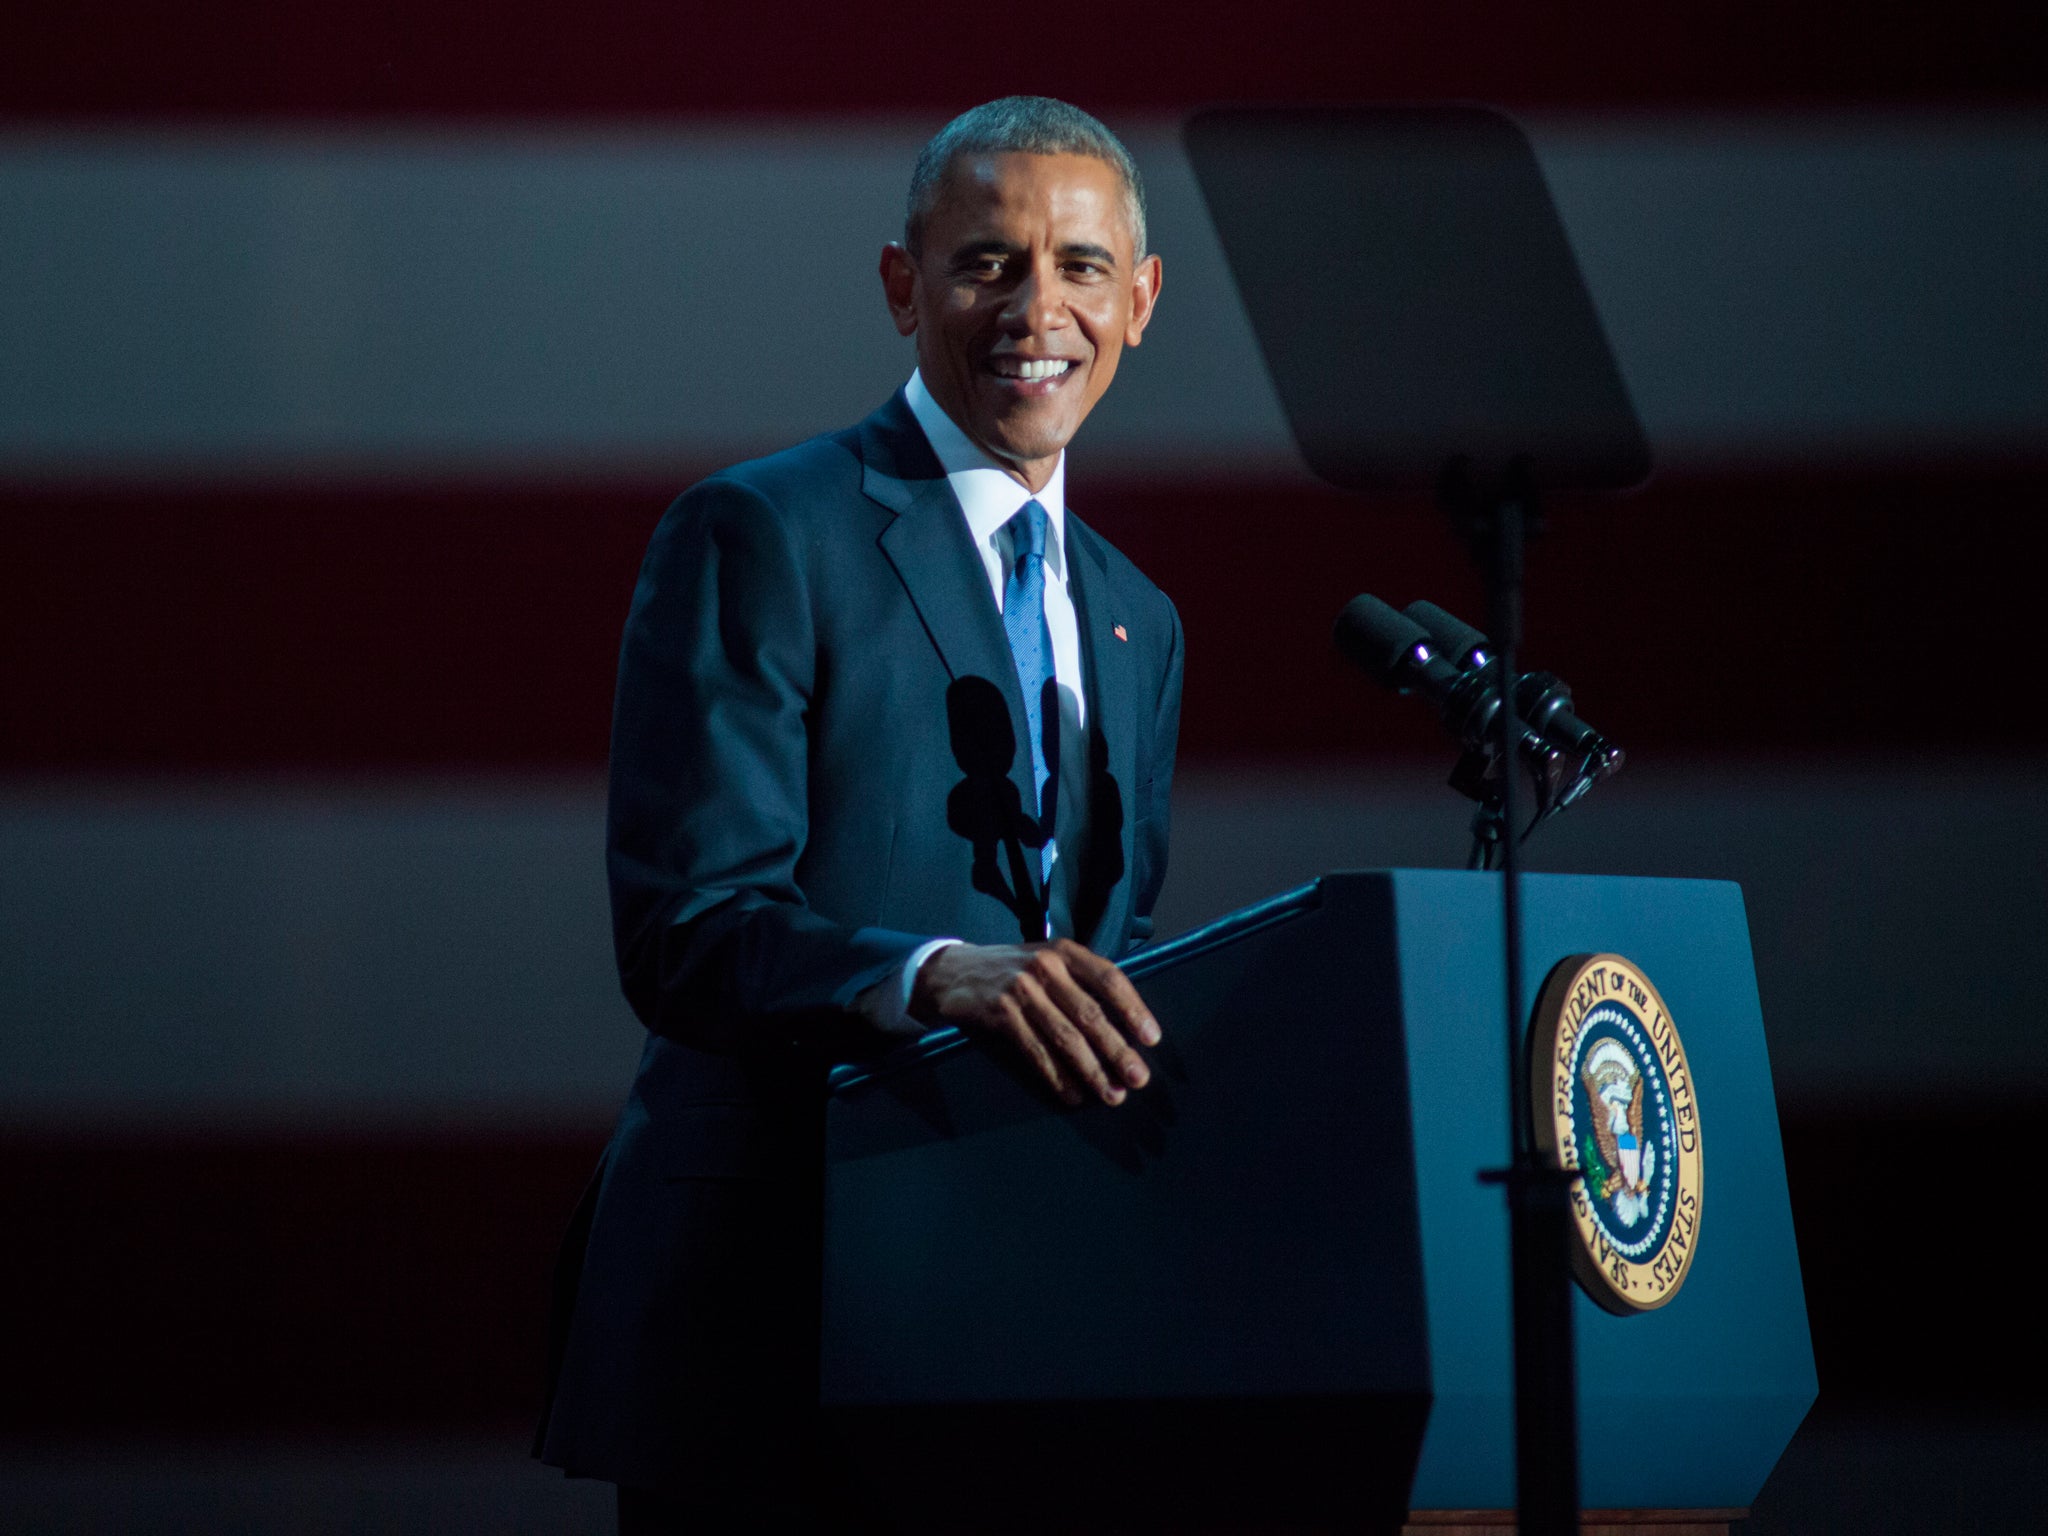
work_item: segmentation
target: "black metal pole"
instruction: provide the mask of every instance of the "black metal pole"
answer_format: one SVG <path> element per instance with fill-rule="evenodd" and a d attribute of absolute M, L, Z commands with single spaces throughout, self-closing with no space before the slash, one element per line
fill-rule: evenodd
<path fill-rule="evenodd" d="M 1533 1143 L 1528 1124 L 1528 1100 L 1523 1072 L 1525 1026 L 1522 1016 L 1520 865 L 1517 810 L 1519 775 L 1513 692 L 1522 628 L 1522 594 L 1526 535 L 1523 500 L 1510 491 L 1494 508 L 1487 534 L 1491 569 L 1488 584 L 1489 627 L 1497 658 L 1496 746 L 1501 766 L 1499 797 L 1502 821 L 1503 920 L 1506 949 L 1505 976 L 1508 1041 L 1511 1158 L 1518 1166 Z"/>
<path fill-rule="evenodd" d="M 1523 488 L 1511 486 L 1480 520 L 1489 590 L 1489 625 L 1499 664 L 1498 746 L 1501 764 L 1502 888 L 1511 1167 L 1506 1180 L 1510 1220 L 1518 1528 L 1522 1536 L 1570 1536 L 1579 1526 L 1579 1484 L 1570 1264 L 1569 1185 L 1558 1172 L 1540 1166 L 1533 1137 L 1522 967 L 1521 861 L 1517 820 L 1518 780 L 1513 689 L 1522 634 L 1523 575 L 1529 501 Z"/>

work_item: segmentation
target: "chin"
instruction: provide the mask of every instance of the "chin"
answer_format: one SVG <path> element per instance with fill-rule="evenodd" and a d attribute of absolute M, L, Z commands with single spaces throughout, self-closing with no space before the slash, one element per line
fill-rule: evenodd
<path fill-rule="evenodd" d="M 1002 457 L 1023 462 L 1040 461 L 1060 455 L 1073 436 L 1076 424 L 1058 423 L 1018 422 L 1013 420 L 997 423 L 989 441 Z"/>
<path fill-rule="evenodd" d="M 1019 463 L 1037 462 L 1053 458 L 1062 452 L 1066 444 L 1066 438 L 1041 438 L 1021 439 L 1005 436 L 997 439 L 995 445 L 999 457 Z"/>

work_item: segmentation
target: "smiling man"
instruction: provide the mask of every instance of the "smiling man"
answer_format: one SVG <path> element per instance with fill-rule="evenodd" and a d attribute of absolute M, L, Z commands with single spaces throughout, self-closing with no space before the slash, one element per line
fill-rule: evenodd
<path fill-rule="evenodd" d="M 669 508 L 651 542 L 624 635 L 614 720 L 608 850 L 617 956 L 625 992 L 650 1034 L 627 1106 L 562 1255 L 554 1379 L 538 1452 L 554 1466 L 619 1483 L 621 1531 L 845 1528 L 814 1446 L 824 1074 L 939 1024 L 957 1025 L 1039 1083 L 1050 1105 L 1119 1104 L 1145 1087 L 1159 1026 L 1114 960 L 1147 938 L 1164 868 L 1182 669 L 1181 627 L 1168 599 L 1065 507 L 1065 450 L 1153 316 L 1162 265 L 1146 248 L 1143 186 L 1124 146 L 1087 113 L 1048 98 L 1016 97 L 971 110 L 930 141 L 912 176 L 904 240 L 881 253 L 888 313 L 916 346 L 917 371 L 882 408 L 852 428 L 707 478 Z"/>
<path fill-rule="evenodd" d="M 1123 347 L 1139 345 L 1160 288 L 1161 262 L 1145 250 L 1144 208 L 1135 169 L 1112 138 L 1116 159 L 1085 151 L 960 153 L 948 136 L 969 137 L 977 114 L 969 114 L 934 140 L 914 174 L 905 243 L 885 247 L 880 270 L 899 332 L 917 337 L 920 381 L 941 410 L 981 451 L 1033 493 L 1044 490 L 1073 435 L 1113 380 Z M 994 115 L 1011 107 L 998 103 L 980 111 Z"/>

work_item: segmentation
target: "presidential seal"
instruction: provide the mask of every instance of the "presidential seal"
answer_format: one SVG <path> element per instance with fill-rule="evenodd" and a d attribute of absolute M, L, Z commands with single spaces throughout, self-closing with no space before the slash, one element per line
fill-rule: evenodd
<path fill-rule="evenodd" d="M 1581 954 L 1562 960 L 1546 979 L 1532 1022 L 1530 1059 L 1534 1128 L 1540 1151 L 1582 1176 L 1573 1184 L 1572 1203 L 1580 1241 L 1573 1248 L 1574 1270 L 1587 1293 L 1606 1310 L 1626 1315 L 1668 1304 L 1683 1285 L 1698 1245 L 1702 1186 L 1702 1141 L 1695 1085 L 1678 1032 L 1655 987 L 1635 965 L 1616 954 Z"/>

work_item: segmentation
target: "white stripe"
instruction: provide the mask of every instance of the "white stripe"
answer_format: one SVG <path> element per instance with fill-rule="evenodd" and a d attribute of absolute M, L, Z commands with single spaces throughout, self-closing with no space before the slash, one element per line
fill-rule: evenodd
<path fill-rule="evenodd" d="M 133 795 L 10 788 L 0 802 L 0 1117 L 68 1122 L 276 1116 L 608 1116 L 622 1099 L 642 1037 L 614 982 L 602 864 L 603 788 L 578 780 L 558 785 L 261 790 L 242 785 Z M 1660 775 L 1633 767 L 1531 841 L 1534 867 L 1737 879 L 1744 885 L 1780 1096 L 1795 1108 L 1883 1096 L 2048 1092 L 2048 1055 L 2037 1047 L 2048 859 L 2038 773 L 1960 761 L 1943 768 L 1778 770 L 1734 764 Z M 1166 935 L 1331 868 L 1457 864 L 1464 851 L 1466 809 L 1423 765 L 1356 772 L 1188 772 L 1175 787 L 1172 870 L 1158 918 Z M 1967 990 L 1951 974 L 1957 953 L 1973 957 Z"/>
<path fill-rule="evenodd" d="M 0 474 L 620 472 L 669 473 L 770 449 L 864 414 L 909 372 L 911 353 L 887 322 L 874 269 L 878 247 L 895 234 L 916 134 L 884 124 L 809 120 L 797 126 L 632 133 L 0 133 Z M 1994 452 L 2036 448 L 2048 413 L 2048 116 L 2002 118 L 1647 118 L 1537 121 L 1532 132 L 1656 449 L 1667 462 L 1884 455 L 1903 447 Z M 1154 243 L 1168 263 L 1159 319 L 1076 446 L 1089 473 L 1156 470 L 1270 477 L 1294 464 L 1281 416 L 1170 123 L 1131 133 L 1152 191 Z"/>

